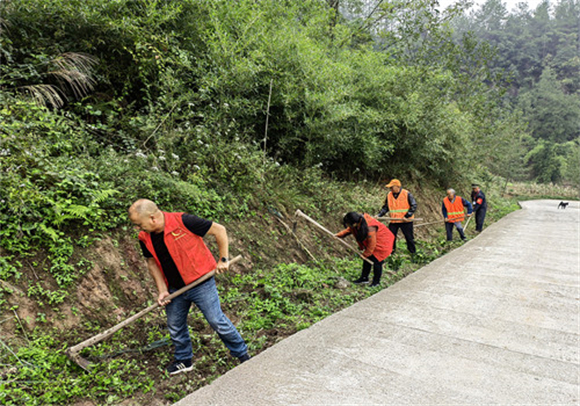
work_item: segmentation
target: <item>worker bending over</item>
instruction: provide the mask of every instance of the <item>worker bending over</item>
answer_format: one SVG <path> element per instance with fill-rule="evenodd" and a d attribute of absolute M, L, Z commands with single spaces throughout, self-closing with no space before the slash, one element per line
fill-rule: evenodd
<path fill-rule="evenodd" d="M 210 278 L 170 301 L 166 299 L 169 295 L 215 269 L 218 274 L 229 269 L 227 230 L 221 225 L 189 214 L 162 212 L 153 201 L 145 199 L 139 199 L 129 209 L 130 220 L 140 231 L 138 238 L 150 273 L 158 289 L 158 304 L 165 307 L 170 336 L 174 345 L 174 360 L 167 368 L 167 372 L 171 375 L 193 370 L 193 351 L 187 323 L 187 318 L 192 302 L 196 305 L 230 351 L 231 355 L 243 362 L 250 358 L 246 344 L 235 327 L 222 311 L 214 277 Z M 217 263 L 202 239 L 206 234 L 213 235 L 216 239 L 221 259 Z"/>
<path fill-rule="evenodd" d="M 394 236 L 386 226 L 370 216 L 368 213 L 361 214 L 354 212 L 348 212 L 343 219 L 343 225 L 347 228 L 334 235 L 338 238 L 343 238 L 351 234 L 355 237 L 360 249 L 363 250 L 362 256 L 372 262 L 373 274 L 373 280 L 369 287 L 375 287 L 380 285 L 384 260 L 391 254 L 393 248 Z M 368 261 L 363 261 L 363 266 L 361 276 L 352 283 L 359 284 L 368 284 L 371 265 Z"/>

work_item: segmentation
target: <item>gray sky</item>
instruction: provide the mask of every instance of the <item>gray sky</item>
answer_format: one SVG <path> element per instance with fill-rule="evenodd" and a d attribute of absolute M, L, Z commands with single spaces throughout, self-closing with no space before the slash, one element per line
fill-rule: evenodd
<path fill-rule="evenodd" d="M 515 5 L 521 2 L 527 3 L 530 9 L 534 10 L 541 1 L 542 0 L 502 0 L 502 3 L 507 4 L 507 9 L 511 12 L 515 7 Z M 446 7 L 457 2 L 457 0 L 439 0 L 439 2 L 442 7 Z M 473 7 L 478 7 L 486 1 L 484 0 L 473 0 L 476 5 Z M 555 3 L 555 1 L 550 1 L 551 4 Z"/>

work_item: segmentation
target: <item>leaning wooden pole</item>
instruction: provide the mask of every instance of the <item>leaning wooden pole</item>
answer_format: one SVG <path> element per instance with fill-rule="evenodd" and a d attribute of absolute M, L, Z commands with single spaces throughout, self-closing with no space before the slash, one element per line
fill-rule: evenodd
<path fill-rule="evenodd" d="M 464 227 L 464 229 L 465 231 L 470 221 L 473 216 L 470 216 L 467 221 Z"/>
<path fill-rule="evenodd" d="M 437 221 L 429 222 L 425 223 L 421 223 L 421 224 L 414 225 L 415 228 L 429 225 L 437 224 L 444 225 L 444 220 L 439 220 Z"/>
<path fill-rule="evenodd" d="M 300 210 L 296 210 L 295 215 L 299 216 L 305 219 L 316 226 L 320 229 L 334 237 L 336 235 L 327 229 L 310 217 L 305 214 Z M 366 258 L 360 253 L 358 249 L 349 244 L 341 239 L 333 238 L 338 241 L 348 248 L 354 251 L 365 261 L 372 265 L 373 265 L 373 262 L 367 258 Z"/>
<path fill-rule="evenodd" d="M 406 223 L 416 221 L 421 221 L 424 219 L 420 218 L 408 219 L 404 218 L 400 218 L 384 217 L 375 217 L 377 220 L 382 221 L 391 221 L 396 220 L 401 221 L 404 223 Z"/>

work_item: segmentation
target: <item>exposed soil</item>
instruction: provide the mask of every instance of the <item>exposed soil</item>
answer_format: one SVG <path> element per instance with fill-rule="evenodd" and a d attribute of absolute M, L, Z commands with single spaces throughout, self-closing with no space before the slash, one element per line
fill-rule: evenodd
<path fill-rule="evenodd" d="M 84 258 L 91 261 L 84 275 L 80 276 L 75 286 L 71 287 L 69 297 L 60 306 L 40 306 L 26 295 L 29 284 L 39 283 L 46 289 L 57 290 L 57 285 L 48 272 L 27 265 L 22 269 L 23 277 L 15 283 L 0 281 L 2 289 L 10 289 L 13 293 L 3 295 L 7 303 L 1 307 L 0 320 L 1 324 L 0 338 L 7 340 L 23 339 L 20 323 L 27 332 L 39 327 L 58 331 L 72 345 L 97 333 L 86 326 L 86 322 L 100 326 L 112 326 L 127 318 L 137 310 L 145 308 L 156 299 L 156 289 L 148 274 L 137 242 L 132 232 L 120 232 L 102 236 L 90 246 L 75 253 L 74 262 Z M 352 256 L 349 250 L 328 240 L 327 236 L 303 220 L 285 217 L 286 227 L 269 211 L 243 221 L 227 224 L 230 240 L 230 251 L 232 256 L 241 254 L 245 259 L 231 268 L 231 273 L 250 273 L 258 263 L 261 270 L 265 270 L 278 263 L 305 263 L 311 259 L 306 249 L 319 260 L 332 256 Z M 167 346 L 142 353 L 125 353 L 122 357 L 138 359 L 151 376 L 156 376 L 156 390 L 136 399 L 125 400 L 121 405 L 145 404 L 152 405 L 163 405 L 173 403 L 163 395 L 178 388 L 184 395 L 206 384 L 209 380 L 222 374 L 235 365 L 236 361 L 230 360 L 221 365 L 204 364 L 192 374 L 185 374 L 167 379 L 162 378 L 158 361 L 160 354 L 171 354 L 171 348 Z M 427 222 L 440 218 L 440 197 L 432 198 L 419 197 L 422 191 L 412 191 L 421 203 L 416 216 Z M 163 326 L 165 322 L 163 311 L 155 311 L 126 332 L 127 338 L 142 343 L 147 343 L 149 339 L 139 323 L 148 323 Z M 295 328 L 263 330 L 259 333 L 268 347 L 295 333 Z M 199 332 L 203 344 L 208 344 L 213 332 L 203 320 L 193 317 L 191 321 L 192 328 Z M 333 215 L 318 220 L 333 231 L 339 231 L 341 218 Z M 427 239 L 436 232 L 434 227 L 416 228 L 416 238 Z M 293 294 L 302 301 L 311 301 L 311 292 L 298 290 Z M 28 263 L 44 263 L 40 255 L 36 258 L 27 259 Z M 237 315 L 225 309 L 235 325 L 238 320 Z M 208 238 L 208 244 L 212 252 L 216 252 L 215 242 Z M 385 193 L 376 198 L 376 206 L 380 207 Z M 92 402 L 80 401 L 74 406 L 90 406 Z M 195 354 L 200 360 L 205 355 L 202 349 Z M 45 321 L 38 321 L 38 313 L 45 314 Z"/>

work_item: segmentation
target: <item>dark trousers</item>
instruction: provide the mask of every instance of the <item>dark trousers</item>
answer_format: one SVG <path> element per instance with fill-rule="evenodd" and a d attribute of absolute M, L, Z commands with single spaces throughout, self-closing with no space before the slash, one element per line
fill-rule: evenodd
<path fill-rule="evenodd" d="M 373 268 L 373 283 L 379 283 L 382 275 L 383 261 L 378 261 L 374 254 L 367 258 L 373 262 L 372 268 Z M 367 261 L 363 261 L 363 266 L 362 271 L 361 278 L 368 279 L 369 273 L 370 275 L 371 265 Z"/>
<path fill-rule="evenodd" d="M 413 232 L 413 222 L 401 223 L 397 223 L 391 222 L 388 227 L 395 237 L 393 245 L 393 254 L 396 249 L 396 241 L 398 230 L 400 229 L 405 237 L 408 250 L 413 255 L 416 251 Z"/>
<path fill-rule="evenodd" d="M 476 227 L 476 231 L 477 231 L 481 232 L 483 228 L 483 224 L 486 216 L 486 208 L 480 208 L 476 211 L 475 215 Z"/>
<path fill-rule="evenodd" d="M 458 231 L 462 240 L 466 239 L 463 229 L 462 224 L 460 221 L 458 221 L 454 223 L 450 222 L 446 222 L 445 224 L 447 236 L 447 241 L 452 241 L 452 238 L 453 228 L 457 228 Z"/>

